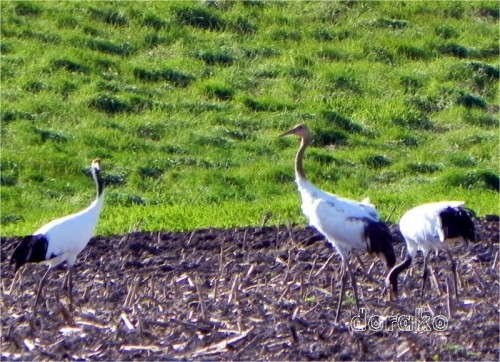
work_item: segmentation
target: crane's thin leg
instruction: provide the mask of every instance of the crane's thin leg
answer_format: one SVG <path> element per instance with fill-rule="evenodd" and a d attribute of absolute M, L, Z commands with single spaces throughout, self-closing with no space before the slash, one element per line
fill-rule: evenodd
<path fill-rule="evenodd" d="M 33 308 L 33 312 L 35 316 L 36 314 L 36 309 L 40 295 L 41 295 L 42 288 L 46 278 L 50 270 L 50 267 L 49 267 L 42 278 L 39 284 L 39 285 L 35 301 Z"/>
<path fill-rule="evenodd" d="M 351 269 L 348 261 L 346 259 L 345 264 L 346 262 L 347 272 L 349 273 L 351 280 L 352 286 L 356 304 L 357 311 L 361 310 L 360 309 L 360 307 L 359 300 L 357 290 L 357 286 L 354 275 L 351 271 Z"/>
<path fill-rule="evenodd" d="M 450 250 L 446 249 L 446 250 L 451 261 L 451 269 L 453 274 L 455 291 L 455 298 L 458 299 L 458 293 L 457 268 L 456 269 L 457 266 L 455 261 Z"/>
<path fill-rule="evenodd" d="M 365 268 L 365 266 L 359 255 L 355 252 L 353 252 L 355 251 L 351 252 L 351 254 L 355 254 L 354 255 L 360 264 L 360 265 L 364 272 Z"/>
<path fill-rule="evenodd" d="M 410 272 L 411 268 L 409 268 L 406 272 L 403 278 L 403 281 L 405 281 L 407 277 Z M 412 276 L 412 274 L 409 275 Z"/>
<path fill-rule="evenodd" d="M 72 289 L 73 285 L 72 280 L 72 267 L 68 267 L 67 275 L 68 283 L 68 292 L 69 304 L 71 305 L 73 304 L 72 295 Z"/>
<path fill-rule="evenodd" d="M 21 270 L 18 270 L 15 274 L 11 284 L 11 286 L 9 290 L 9 295 L 11 295 L 14 289 L 14 287 L 16 284 L 16 282 L 20 282 L 22 275 L 23 272 L 25 268 L 21 268 Z"/>
<path fill-rule="evenodd" d="M 422 277 L 423 279 L 421 291 L 421 297 L 423 297 L 425 286 L 426 281 L 428 276 L 428 270 L 427 266 L 429 257 L 430 257 L 430 253 L 426 255 L 424 255 L 424 260 L 423 275 Z"/>
<path fill-rule="evenodd" d="M 340 315 L 341 309 L 342 304 L 345 291 L 345 287 L 347 276 L 344 260 L 341 265 L 341 288 L 339 298 L 339 302 L 337 308 L 336 314 L 335 323 L 337 323 Z"/>
<path fill-rule="evenodd" d="M 431 279 L 431 287 L 435 289 L 437 292 L 438 296 L 441 296 L 441 292 L 438 281 L 436 276 L 435 269 L 436 268 L 429 267 L 429 271 Z"/>

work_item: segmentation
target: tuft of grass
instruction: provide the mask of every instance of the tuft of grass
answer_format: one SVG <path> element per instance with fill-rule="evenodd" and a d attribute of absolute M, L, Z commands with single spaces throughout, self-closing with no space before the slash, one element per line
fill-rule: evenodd
<path fill-rule="evenodd" d="M 173 9 L 174 14 L 179 22 L 182 24 L 204 29 L 218 31 L 223 30 L 226 26 L 226 21 L 219 16 L 214 12 L 199 6 L 187 5 L 189 6 L 181 6 Z"/>
<path fill-rule="evenodd" d="M 230 86 L 223 84 L 214 82 L 210 82 L 205 85 L 204 88 L 205 93 L 210 97 L 213 97 L 223 101 L 228 101 L 233 99 L 235 92 Z"/>
<path fill-rule="evenodd" d="M 162 45 L 167 45 L 172 43 L 174 41 L 169 37 L 161 36 L 156 33 L 150 33 L 145 35 L 144 40 L 147 45 L 151 47 L 154 47 Z"/>
<path fill-rule="evenodd" d="M 392 118 L 392 123 L 398 126 L 413 130 L 419 130 L 419 129 L 428 131 L 434 129 L 435 127 L 433 123 L 429 118 L 429 117 L 422 113 L 414 110 L 409 110 L 403 114 L 393 119 Z"/>
<path fill-rule="evenodd" d="M 34 2 L 30 1 L 22 1 L 16 3 L 14 8 L 15 14 L 22 16 L 36 16 L 40 15 L 43 11 L 43 10 L 44 9 Z"/>
<path fill-rule="evenodd" d="M 429 60 L 434 56 L 433 52 L 429 49 L 409 44 L 403 44 L 397 47 L 396 52 L 406 58 L 412 60 Z"/>
<path fill-rule="evenodd" d="M 148 139 L 155 141 L 160 141 L 164 137 L 166 130 L 165 124 L 159 123 L 146 122 L 142 124 L 138 125 L 136 133 L 138 137 Z"/>
<path fill-rule="evenodd" d="M 382 18 L 380 18 L 372 22 L 372 26 L 377 27 L 383 28 L 398 29 L 404 29 L 406 28 L 410 25 L 408 21 L 404 20 L 396 19 Z"/>
<path fill-rule="evenodd" d="M 58 69 L 62 69 L 66 70 L 70 72 L 77 72 L 82 73 L 84 74 L 89 73 L 89 67 L 78 62 L 68 59 L 57 59 L 52 61 L 52 67 L 57 70 Z"/>
<path fill-rule="evenodd" d="M 362 94 L 363 90 L 362 86 L 360 85 L 358 81 L 355 77 L 342 75 L 340 76 L 332 76 L 326 89 L 333 93 L 339 90 L 347 91 L 351 92 L 355 94 Z"/>
<path fill-rule="evenodd" d="M 498 6 L 498 4 L 488 5 L 490 4 L 482 4 L 479 8 L 478 13 L 480 16 L 494 19 L 498 20 L 500 17 L 500 10 Z"/>
<path fill-rule="evenodd" d="M 473 110 L 468 112 L 467 112 L 464 118 L 464 121 L 471 125 L 475 125 L 480 127 L 489 128 L 499 128 L 499 121 L 498 117 L 495 117 L 490 114 L 481 112 L 476 112 Z M 478 108 L 483 108 L 482 106 Z"/>
<path fill-rule="evenodd" d="M 137 173 L 138 173 L 140 177 L 146 178 L 147 177 L 154 178 L 158 178 L 162 176 L 165 171 L 165 169 L 158 165 L 153 165 L 149 166 L 141 166 L 137 169 Z"/>
<path fill-rule="evenodd" d="M 24 221 L 24 219 L 21 215 L 11 214 L 2 214 L 0 217 L 0 225 L 7 225 L 16 223 Z M 1 180 L 1 175 L 0 178 Z"/>
<path fill-rule="evenodd" d="M 167 68 L 159 70 L 151 70 L 140 68 L 135 68 L 133 71 L 134 76 L 138 79 L 144 81 L 152 82 L 165 81 L 169 82 L 179 87 L 187 87 L 195 78 L 193 75 L 174 69 Z"/>
<path fill-rule="evenodd" d="M 229 66 L 233 64 L 236 58 L 225 52 L 220 51 L 216 52 L 196 52 L 195 57 L 200 59 L 208 65 L 218 65 Z"/>
<path fill-rule="evenodd" d="M 350 133 L 360 133 L 363 131 L 363 127 L 362 127 L 348 118 L 334 111 L 329 110 L 325 110 L 321 113 L 326 122 L 331 126 L 337 127 L 341 129 Z"/>
<path fill-rule="evenodd" d="M 110 114 L 125 113 L 129 113 L 133 111 L 133 107 L 130 103 L 126 101 L 111 95 L 105 94 L 101 94 L 89 101 L 89 106 L 96 109 L 96 110 Z"/>
<path fill-rule="evenodd" d="M 298 42 L 302 40 L 303 36 L 301 32 L 300 31 L 292 30 L 288 30 L 281 28 L 280 29 L 274 30 L 271 34 L 270 38 L 275 41 L 291 41 Z"/>
<path fill-rule="evenodd" d="M 261 58 L 267 58 L 279 56 L 281 53 L 281 51 L 277 49 L 263 45 L 262 46 L 256 47 L 244 48 L 244 53 L 246 57 L 251 59 L 263 57 Z"/>
<path fill-rule="evenodd" d="M 462 105 L 467 108 L 476 108 L 485 109 L 489 106 L 488 105 L 486 101 L 480 97 L 472 94 L 463 93 L 458 96 L 457 101 L 458 104 Z"/>
<path fill-rule="evenodd" d="M 268 98 L 262 98 L 258 99 L 249 97 L 246 97 L 243 101 L 244 103 L 250 110 L 258 112 L 275 112 L 291 110 L 295 108 L 295 106 L 289 103 L 282 102 L 274 99 Z"/>
<path fill-rule="evenodd" d="M 423 144 L 423 140 L 419 136 L 412 133 L 405 132 L 401 132 L 403 133 L 398 134 L 395 140 L 391 142 L 393 144 L 400 147 L 418 147 Z"/>
<path fill-rule="evenodd" d="M 236 32 L 242 34 L 250 35 L 258 31 L 258 26 L 251 20 L 247 17 L 239 15 L 236 18 L 231 21 L 230 20 L 230 25 L 231 29 Z"/>
<path fill-rule="evenodd" d="M 52 131 L 50 130 L 46 130 L 35 127 L 34 126 L 33 131 L 33 132 L 40 137 L 41 142 L 45 142 L 50 140 L 59 143 L 63 143 L 68 141 L 67 137 L 64 136 L 64 135 L 59 132 Z"/>
<path fill-rule="evenodd" d="M 362 162 L 370 168 L 377 169 L 378 169 L 390 166 L 393 162 L 390 158 L 384 155 L 376 154 L 372 155 L 365 156 Z"/>
<path fill-rule="evenodd" d="M 332 129 L 328 129 L 322 128 L 324 129 L 316 129 L 312 132 L 314 132 L 314 144 L 317 146 L 322 147 L 330 145 L 346 145 L 349 139 L 345 132 L 337 130 Z"/>
<path fill-rule="evenodd" d="M 308 153 L 308 157 L 320 163 L 321 164 L 333 164 L 338 166 L 342 165 L 346 162 L 333 156 L 332 153 L 320 148 L 311 148 Z"/>
<path fill-rule="evenodd" d="M 116 55 L 125 56 L 129 56 L 135 53 L 137 49 L 132 43 L 126 42 L 115 43 L 111 41 L 99 39 L 89 39 L 85 41 L 85 45 L 90 49 L 99 51 L 105 53 Z"/>
<path fill-rule="evenodd" d="M 150 27 L 157 31 L 161 31 L 159 30 L 165 29 L 169 26 L 169 22 L 166 20 L 155 14 L 147 14 L 144 18 L 142 24 L 145 26 Z"/>
<path fill-rule="evenodd" d="M 0 169 L 1 173 L 0 174 L 0 185 L 5 186 L 12 186 L 16 185 L 18 180 L 19 174 L 20 173 L 18 165 L 12 162 L 7 161 L 2 161 Z"/>
<path fill-rule="evenodd" d="M 426 174 L 430 173 L 434 173 L 441 170 L 442 169 L 442 165 L 429 163 L 412 163 L 414 162 L 410 163 L 406 166 L 407 170 L 413 173 L 426 173 Z"/>
<path fill-rule="evenodd" d="M 119 207 L 120 206 L 124 207 L 141 206 L 146 205 L 147 203 L 146 199 L 139 195 L 124 193 L 113 191 L 107 193 L 106 197 L 108 202 L 113 204 Z"/>
<path fill-rule="evenodd" d="M 326 49 L 322 49 L 316 53 L 318 58 L 330 61 L 340 61 L 345 60 L 348 58 L 348 54 L 346 54 L 343 52 L 337 49 L 333 48 L 324 48 Z"/>
<path fill-rule="evenodd" d="M 471 49 L 463 45 L 453 42 L 447 42 L 449 43 L 438 44 L 436 47 L 437 51 L 444 55 L 448 55 L 453 56 L 459 58 L 465 58 L 469 57 L 472 53 Z"/>
<path fill-rule="evenodd" d="M 460 34 L 454 26 L 446 24 L 443 24 L 436 27 L 435 32 L 438 37 L 444 39 L 453 39 L 459 37 Z"/>
<path fill-rule="evenodd" d="M 128 26 L 129 22 L 125 14 L 121 11 L 110 9 L 103 9 L 96 7 L 90 7 L 89 12 L 91 16 L 100 20 L 108 24 L 121 27 Z"/>
<path fill-rule="evenodd" d="M 468 155 L 464 154 L 453 154 L 449 156 L 449 162 L 453 165 L 459 167 L 471 168 L 477 165 L 477 161 L 472 157 Z"/>
<path fill-rule="evenodd" d="M 48 88 L 46 84 L 40 81 L 29 81 L 28 83 L 23 86 L 23 89 L 28 92 L 33 93 L 38 93 L 44 90 L 47 90 Z"/>
<path fill-rule="evenodd" d="M 469 67 L 476 72 L 481 75 L 485 75 L 487 77 L 491 79 L 499 79 L 500 74 L 500 70 L 499 67 L 484 63 L 483 62 L 471 61 L 472 62 L 468 63 Z"/>
<path fill-rule="evenodd" d="M 457 170 L 451 170 L 444 175 L 443 176 L 443 181 L 445 185 L 453 187 L 462 187 L 466 189 L 476 188 L 475 187 L 487 189 L 499 192 L 500 190 L 500 179 L 497 173 L 491 170 L 477 169 L 467 171 Z"/>
<path fill-rule="evenodd" d="M 35 120 L 36 116 L 30 113 L 12 109 L 5 109 L 2 113 L 0 119 L 4 122 L 6 123 L 11 122 L 17 120 Z"/>

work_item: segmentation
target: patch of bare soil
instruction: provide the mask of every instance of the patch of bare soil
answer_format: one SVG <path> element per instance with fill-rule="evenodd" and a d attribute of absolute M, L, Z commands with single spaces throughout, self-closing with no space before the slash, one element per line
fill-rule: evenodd
<path fill-rule="evenodd" d="M 388 302 L 388 292 L 384 290 L 385 266 L 366 254 L 360 253 L 361 262 L 352 256 L 351 263 L 355 266 L 361 303 L 366 313 L 357 312 L 349 283 L 340 322 L 334 322 L 340 287 L 340 259 L 312 229 L 297 227 L 270 227 L 227 230 L 207 229 L 183 233 L 153 232 L 94 238 L 78 258 L 73 280 L 73 309 L 62 286 L 67 269 L 59 267 L 50 272 L 36 317 L 31 310 L 39 280 L 45 270 L 45 266 L 33 265 L 23 268 L 22 279 L 9 294 L 13 273 L 9 260 L 19 238 L 1 239 L 1 360 L 131 360 L 391 360 L 499 360 L 499 221 L 480 220 L 477 226 L 481 236 L 478 243 L 454 248 L 460 277 L 458 301 L 454 296 L 449 261 L 445 253 L 431 256 L 430 262 L 438 289 L 428 283 L 425 297 L 420 297 L 422 258 L 418 256 L 410 272 L 400 284 L 401 299 L 397 302 Z M 400 262 L 406 249 L 401 241 L 394 245 Z M 364 269 L 371 277 L 363 276 Z"/>

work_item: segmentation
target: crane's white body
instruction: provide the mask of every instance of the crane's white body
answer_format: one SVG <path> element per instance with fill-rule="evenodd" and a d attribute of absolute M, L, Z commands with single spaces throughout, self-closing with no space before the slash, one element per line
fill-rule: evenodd
<path fill-rule="evenodd" d="M 408 211 L 401 217 L 399 225 L 400 230 L 406 242 L 409 255 L 414 258 L 418 250 L 422 251 L 426 257 L 431 251 L 446 247 L 443 229 L 439 215 L 442 211 L 449 207 L 456 208 L 464 205 L 464 202 L 458 201 L 442 201 L 437 202 L 422 204 Z"/>
<path fill-rule="evenodd" d="M 68 263 L 68 271 L 73 266 L 78 255 L 85 247 L 94 233 L 104 201 L 104 183 L 100 175 L 100 159 L 95 159 L 91 165 L 91 170 L 93 178 L 96 184 L 97 195 L 94 201 L 86 208 L 79 212 L 53 220 L 40 228 L 31 235 L 26 236 L 16 248 L 12 256 L 11 263 L 16 263 L 16 271 L 23 265 L 27 263 L 42 263 L 54 267 L 65 261 Z"/>
<path fill-rule="evenodd" d="M 303 167 L 303 160 L 305 151 L 311 139 L 308 127 L 304 124 L 300 124 L 280 136 L 293 135 L 298 136 L 301 140 L 295 159 L 295 178 L 302 201 L 302 212 L 309 219 L 309 223 L 318 230 L 337 251 L 342 259 L 340 296 L 335 321 L 339 318 L 345 289 L 346 277 L 350 276 L 357 309 L 360 307 L 354 273 L 352 273 L 349 261 L 349 254 L 354 249 L 361 249 L 377 254 L 384 259 L 387 265 L 391 267 L 396 263 L 389 230 L 385 224 L 379 221 L 379 215 L 374 207 L 369 203 L 368 199 L 359 202 L 343 198 L 320 190 L 314 186 L 306 179 Z"/>
<path fill-rule="evenodd" d="M 310 225 L 314 227 L 327 238 L 327 240 L 336 248 L 343 260 L 347 260 L 351 250 L 356 249 L 367 250 L 367 241 L 364 236 L 365 224 L 365 220 L 379 221 L 379 215 L 374 207 L 366 201 L 359 202 L 340 197 L 320 190 L 314 186 L 308 181 L 297 175 L 296 180 L 297 186 L 302 199 L 302 212 L 309 220 Z"/>
<path fill-rule="evenodd" d="M 104 201 L 104 191 L 90 206 L 80 212 L 63 217 L 52 221 L 37 230 L 33 235 L 43 234 L 49 240 L 47 251 L 45 257 L 47 260 L 41 263 L 54 267 L 65 261 L 66 261 L 69 267 L 73 266 L 79 253 L 85 248 L 94 233 Z"/>
<path fill-rule="evenodd" d="M 50 269 L 66 261 L 68 270 L 67 274 L 68 290 L 68 296 L 72 304 L 72 268 L 78 255 L 85 247 L 94 233 L 103 204 L 104 200 L 104 183 L 100 175 L 100 159 L 94 159 L 91 165 L 91 173 L 96 184 L 97 194 L 96 199 L 85 209 L 81 211 L 52 221 L 38 229 L 34 234 L 25 236 L 14 251 L 11 260 L 11 264 L 15 263 L 16 276 L 18 271 L 21 266 L 27 263 L 41 263 L 49 266 L 41 280 L 39 286 L 33 309 L 35 313 L 38 300 L 40 296 L 44 282 Z M 15 278 L 11 285 L 14 286 Z"/>

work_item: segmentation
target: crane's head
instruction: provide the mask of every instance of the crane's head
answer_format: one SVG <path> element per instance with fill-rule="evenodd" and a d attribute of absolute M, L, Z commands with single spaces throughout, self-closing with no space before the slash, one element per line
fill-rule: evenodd
<path fill-rule="evenodd" d="M 101 159 L 97 158 L 92 161 L 91 168 L 92 175 L 96 183 L 97 187 L 97 194 L 99 198 L 102 194 L 104 190 L 104 182 L 102 178 L 100 173 L 101 171 L 100 167 Z"/>
<path fill-rule="evenodd" d="M 309 140 L 310 136 L 310 133 L 308 127 L 304 124 L 298 124 L 288 131 L 284 133 L 279 136 L 280 137 L 291 135 L 295 135 L 303 139 Z"/>
<path fill-rule="evenodd" d="M 407 254 L 405 260 L 401 263 L 393 267 L 388 274 L 386 278 L 385 283 L 386 287 L 389 288 L 389 292 L 390 300 L 398 300 L 398 276 L 401 272 L 405 270 L 410 266 L 412 262 L 412 258 L 410 254 Z"/>
<path fill-rule="evenodd" d="M 100 158 L 97 158 L 92 161 L 91 168 L 96 170 L 100 170 L 100 166 L 101 160 Z"/>

